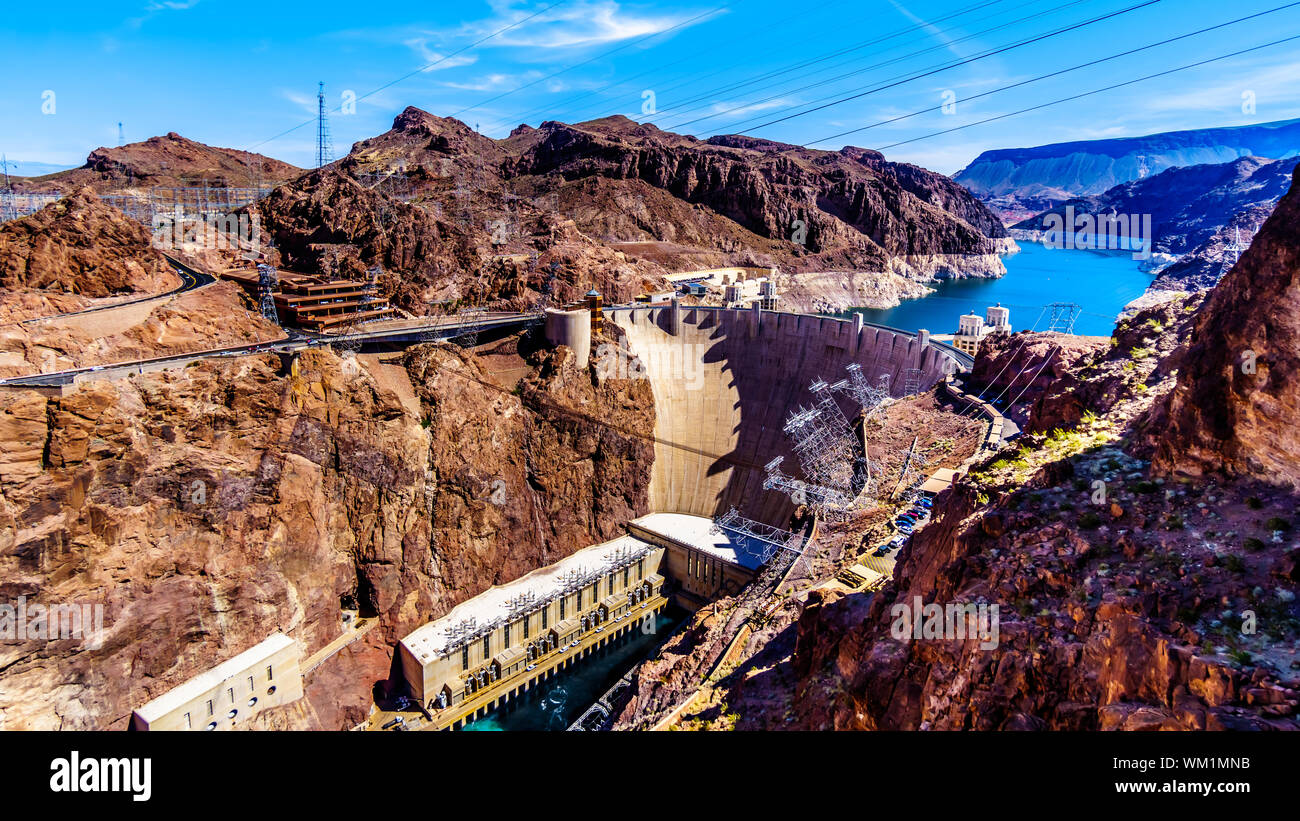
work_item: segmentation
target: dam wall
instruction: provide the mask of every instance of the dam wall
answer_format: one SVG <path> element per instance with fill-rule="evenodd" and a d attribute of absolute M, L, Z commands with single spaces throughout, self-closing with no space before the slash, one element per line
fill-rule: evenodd
<path fill-rule="evenodd" d="M 901 396 L 909 368 L 920 368 L 922 392 L 941 380 L 956 363 L 949 354 L 908 334 L 863 325 L 860 315 L 846 319 L 748 309 L 726 309 L 677 305 L 613 311 L 607 317 L 627 332 L 630 351 L 640 359 L 656 402 L 655 455 L 648 505 L 652 511 L 715 517 L 735 506 L 744 516 L 783 527 L 794 506 L 784 494 L 763 489 L 764 465 L 777 455 L 786 457 L 781 470 L 799 477 L 799 466 L 782 427 L 793 409 L 814 404 L 808 385 L 818 377 L 832 383 L 847 377 L 845 366 L 856 362 L 873 385 L 881 374 L 889 374 L 891 394 Z M 836 397 L 850 420 L 859 411 L 847 399 Z"/>

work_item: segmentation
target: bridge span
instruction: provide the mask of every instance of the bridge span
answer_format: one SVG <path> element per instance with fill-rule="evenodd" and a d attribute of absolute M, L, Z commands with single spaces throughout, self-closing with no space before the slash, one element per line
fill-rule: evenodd
<path fill-rule="evenodd" d="M 139 373 L 182 367 L 200 360 L 268 352 L 288 354 L 318 346 L 338 344 L 386 344 L 403 345 L 450 340 L 471 331 L 483 332 L 517 330 L 543 323 L 544 315 L 537 313 L 488 312 L 472 318 L 450 317 L 433 320 L 412 320 L 400 323 L 384 322 L 384 327 L 345 334 L 316 334 L 293 330 L 282 340 L 226 347 L 0 379 L 0 388 L 33 389 L 60 395 L 85 378 L 116 379 Z M 949 357 L 964 371 L 973 367 L 973 357 L 946 344 L 930 340 L 928 344 Z M 838 322 L 849 324 L 852 320 L 839 320 L 817 315 L 766 311 L 763 315 Z M 886 331 L 897 337 L 915 339 L 915 333 L 859 321 L 856 326 Z M 650 310 L 644 305 L 606 306 L 603 311 L 613 313 Z M 182 290 L 189 290 L 209 283 L 191 276 Z M 682 310 L 711 312 L 729 310 L 709 307 L 683 307 Z"/>

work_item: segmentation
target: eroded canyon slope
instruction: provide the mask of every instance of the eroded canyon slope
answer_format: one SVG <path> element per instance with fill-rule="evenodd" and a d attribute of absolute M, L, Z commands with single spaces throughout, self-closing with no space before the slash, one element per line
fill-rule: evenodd
<path fill-rule="evenodd" d="M 1033 412 L 1064 426 L 1031 434 L 982 463 L 938 499 L 933 520 L 903 551 L 893 581 L 874 597 L 830 593 L 811 596 L 799 623 L 792 664 L 802 673 L 786 727 L 852 729 L 1300 729 L 1300 615 L 1296 602 L 1300 557 L 1295 538 L 1300 451 L 1295 442 L 1295 277 L 1300 274 L 1300 191 L 1293 185 L 1243 257 L 1188 323 L 1147 317 L 1119 335 L 1121 350 L 1102 350 L 1076 358 L 1073 384 L 1086 401 L 1081 410 L 1070 395 L 1055 398 L 1067 411 L 1047 409 L 1052 390 L 1044 390 Z M 918 597 L 927 604 L 998 604 L 1001 632 L 996 650 L 981 649 L 979 640 L 894 638 L 894 605 L 910 605 Z M 1173 345 L 1156 345 L 1153 337 L 1186 328 Z M 1175 302 L 1176 310 L 1196 309 L 1197 295 Z"/>
<path fill-rule="evenodd" d="M 639 432 L 654 429 L 652 398 L 644 381 L 599 381 L 565 349 L 504 353 L 515 375 L 507 379 L 465 349 L 425 344 L 402 354 L 345 356 L 318 348 L 284 362 L 271 354 L 220 360 L 120 380 L 86 382 L 61 398 L 14 391 L 0 396 L 0 560 L 5 600 L 104 603 L 104 646 L 91 648 L 76 640 L 5 643 L 0 706 L 5 728 L 124 729 L 131 710 L 279 630 L 294 636 L 308 655 L 345 633 L 344 612 L 377 619 L 379 625 L 307 675 L 305 700 L 259 718 L 259 726 L 344 729 L 361 722 L 388 685 L 392 645 L 410 630 L 488 588 L 619 533 L 623 521 L 645 512 L 652 447 Z"/>
<path fill-rule="evenodd" d="M 149 230 L 110 206 L 101 203 L 92 190 L 84 188 L 26 217 L 0 225 L 0 285 L 5 304 L 18 297 L 10 292 L 28 290 L 95 298 L 115 295 L 160 293 L 181 284 L 161 253 L 151 246 Z"/>

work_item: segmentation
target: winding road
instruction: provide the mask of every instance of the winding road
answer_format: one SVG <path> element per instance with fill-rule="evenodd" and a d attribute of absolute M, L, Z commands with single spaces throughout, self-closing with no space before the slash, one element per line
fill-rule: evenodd
<path fill-rule="evenodd" d="M 164 255 L 175 271 L 181 278 L 182 284 L 171 291 L 160 294 L 155 294 L 128 300 L 75 311 L 53 314 L 19 321 L 18 324 L 23 325 L 95 313 L 144 303 L 155 300 L 169 299 L 214 283 L 217 278 L 188 266 L 169 256 Z"/>

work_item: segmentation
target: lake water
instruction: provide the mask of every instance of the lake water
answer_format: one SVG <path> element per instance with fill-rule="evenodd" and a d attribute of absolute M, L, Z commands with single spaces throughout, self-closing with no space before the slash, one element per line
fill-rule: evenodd
<path fill-rule="evenodd" d="M 906 301 L 892 309 L 855 309 L 867 321 L 911 331 L 924 328 L 935 334 L 948 334 L 956 331 L 959 315 L 973 311 L 983 318 L 987 307 L 1000 303 L 1011 310 L 1012 331 L 1032 329 L 1038 319 L 1037 330 L 1046 330 L 1050 313 L 1042 308 L 1052 302 L 1078 303 L 1083 309 L 1073 328 L 1077 335 L 1111 336 L 1117 316 L 1126 304 L 1142 294 L 1155 276 L 1141 271 L 1129 252 L 1048 248 L 1037 242 L 1019 241 L 1021 252 L 1003 258 L 1008 274 L 998 279 L 973 278 L 941 281 L 930 296 Z"/>

